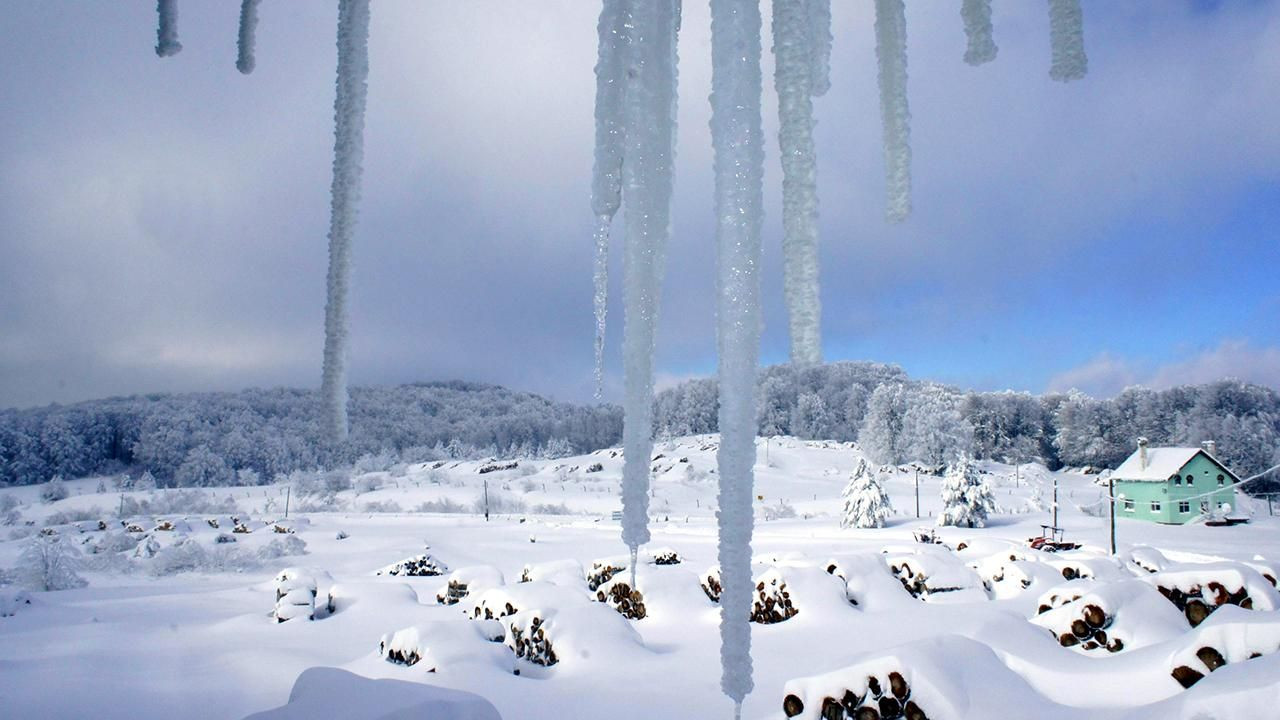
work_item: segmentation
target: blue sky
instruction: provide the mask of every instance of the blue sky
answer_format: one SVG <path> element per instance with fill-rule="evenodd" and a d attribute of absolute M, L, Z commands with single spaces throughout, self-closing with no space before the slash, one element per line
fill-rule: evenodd
<path fill-rule="evenodd" d="M 870 2 L 834 1 L 833 89 L 817 102 L 825 355 L 900 364 L 914 375 L 982 389 L 1117 391 L 1132 382 L 1162 386 L 1229 375 L 1280 387 L 1280 223 L 1280 3 L 1259 1 L 1124 3 L 1084 0 L 1089 77 L 1066 85 L 1048 79 L 1048 15 L 1043 2 L 994 3 L 997 60 L 976 69 L 966 65 L 958 3 L 908 3 L 908 32 L 915 213 L 900 227 L 883 222 L 883 173 Z M 235 4 L 179 1 L 182 54 L 156 59 L 153 2 L 12 5 L 0 30 L 0 97 L 0 323 L 0 407 L 128 393 L 319 384 L 337 3 L 280 0 L 262 5 L 257 70 L 246 78 L 235 71 Z M 591 389 L 591 218 L 588 206 L 596 3 L 583 0 L 436 2 L 374 0 L 364 196 L 354 250 L 352 381 L 362 384 L 465 377 L 585 401 Z M 659 339 L 660 383 L 714 371 L 714 266 L 709 133 L 709 36 L 706 4 L 686 0 L 682 35 L 677 190 Z M 765 362 L 787 356 L 780 258 L 781 226 L 771 58 L 766 37 Z M 616 254 L 608 367 L 611 399 L 620 385 L 620 254 Z"/>

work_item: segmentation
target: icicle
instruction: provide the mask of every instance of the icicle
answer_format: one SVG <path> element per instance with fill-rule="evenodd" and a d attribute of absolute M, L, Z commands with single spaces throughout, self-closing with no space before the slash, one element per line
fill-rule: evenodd
<path fill-rule="evenodd" d="M 812 59 L 812 69 L 811 92 L 814 97 L 825 95 L 830 87 L 830 58 L 833 40 L 831 30 L 831 0 L 806 0 L 805 4 L 808 18 Z"/>
<path fill-rule="evenodd" d="M 1083 35 L 1083 15 L 1079 0 L 1049 0 L 1052 59 L 1050 74 L 1052 79 L 1064 82 L 1083 78 L 1087 71 L 1087 59 L 1084 48 Z"/>
<path fill-rule="evenodd" d="M 761 329 L 759 264 L 761 255 L 763 136 L 761 124 L 761 23 L 758 3 L 753 0 L 711 0 L 712 26 L 712 107 L 711 130 L 714 150 L 717 259 L 717 323 L 720 446 L 717 453 L 719 479 L 718 510 L 721 624 L 722 691 L 738 705 L 753 687 L 750 645 L 752 504 L 756 425 L 756 380 Z"/>
<path fill-rule="evenodd" d="M 648 516 L 650 460 L 653 446 L 652 427 L 655 335 L 661 279 L 669 227 L 673 179 L 676 76 L 676 0 L 647 0 L 632 7 L 632 42 L 627 69 L 628 83 L 624 99 L 625 145 L 622 172 L 625 202 L 624 324 L 623 337 L 624 373 L 624 460 L 622 498 L 623 510 L 622 539 L 632 550 L 649 541 Z"/>
<path fill-rule="evenodd" d="M 325 326 L 324 365 L 322 383 L 322 396 L 325 406 L 324 419 L 327 438 L 335 442 L 344 440 L 348 435 L 347 417 L 348 303 L 351 245 L 360 194 L 364 120 L 367 93 L 369 10 L 369 0 L 340 0 L 337 42 L 338 58 L 335 105 L 335 149 L 333 170 Z"/>
<path fill-rule="evenodd" d="M 595 346 L 595 398 L 600 399 L 603 393 L 604 346 L 607 318 L 609 239 L 611 222 L 621 203 L 622 166 L 625 143 L 623 120 L 623 102 L 626 84 L 627 49 L 629 42 L 627 26 L 630 16 L 630 0 L 604 0 L 598 23 L 599 48 L 596 69 L 597 82 L 595 116 L 596 131 L 591 204 L 597 219 L 595 234 L 594 307 L 596 325 Z"/>
<path fill-rule="evenodd" d="M 258 6 L 261 0 L 242 0 L 238 38 L 238 55 L 236 65 L 237 69 L 243 74 L 250 74 L 255 68 L 255 36 L 258 19 Z"/>
<path fill-rule="evenodd" d="M 638 547 L 634 546 L 630 548 L 630 586 L 633 590 L 638 588 L 636 580 L 638 553 Z"/>
<path fill-rule="evenodd" d="M 812 82 L 816 74 L 813 63 L 818 51 L 811 19 L 806 12 L 817 0 L 774 0 L 772 24 L 775 60 L 775 85 L 778 99 L 780 156 L 783 170 L 784 288 L 789 321 L 791 361 L 797 364 L 816 364 L 821 362 L 816 175 L 816 161 L 813 134 Z"/>
<path fill-rule="evenodd" d="M 911 200 L 909 125 L 910 116 L 907 98 L 907 63 L 905 9 L 903 0 L 876 0 L 875 28 L 877 40 L 878 75 L 886 165 L 887 219 L 891 222 L 902 222 L 910 214 Z"/>
<path fill-rule="evenodd" d="M 157 41 L 155 52 L 160 57 L 166 57 L 174 55 L 182 50 L 182 46 L 177 37 L 177 13 L 176 0 L 158 0 L 157 6 L 158 18 Z"/>
<path fill-rule="evenodd" d="M 963 0 L 961 12 L 968 44 L 964 58 L 965 62 L 974 66 L 980 65 L 995 59 L 998 49 L 994 42 L 991 18 L 991 0 Z"/>

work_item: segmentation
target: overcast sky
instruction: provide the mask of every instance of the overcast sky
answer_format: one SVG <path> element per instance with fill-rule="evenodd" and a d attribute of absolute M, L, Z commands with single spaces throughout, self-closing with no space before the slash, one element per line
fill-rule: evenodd
<path fill-rule="evenodd" d="M 1050 81 L 1046 1 L 995 0 L 996 61 L 977 68 L 966 66 L 959 0 L 907 3 L 915 213 L 905 225 L 886 226 L 871 0 L 835 0 L 832 92 L 817 101 L 825 356 L 897 363 L 913 375 L 980 389 L 1059 390 L 1075 387 L 1104 396 L 1136 382 L 1159 387 L 1231 376 L 1280 387 L 1280 3 L 1256 1 L 1083 2 L 1089 77 L 1069 85 Z M 181 54 L 156 58 L 154 1 L 5 3 L 0 49 L 0 406 L 24 406 L 138 392 L 319 385 L 334 94 L 336 1 L 266 0 L 261 4 L 256 72 L 244 77 L 234 67 L 239 2 L 178 0 Z M 592 387 L 591 218 L 589 206 L 597 1 L 587 0 L 374 0 L 363 200 L 354 248 L 351 380 L 360 385 L 462 377 L 586 401 Z M 714 372 L 714 252 L 709 107 L 709 22 L 706 2 L 685 0 L 680 69 L 677 189 L 658 344 L 661 383 Z M 780 189 L 767 8 L 764 2 L 767 154 L 764 362 L 788 357 L 780 255 Z M 611 400 L 620 394 L 620 253 L 616 253 L 608 362 Z"/>

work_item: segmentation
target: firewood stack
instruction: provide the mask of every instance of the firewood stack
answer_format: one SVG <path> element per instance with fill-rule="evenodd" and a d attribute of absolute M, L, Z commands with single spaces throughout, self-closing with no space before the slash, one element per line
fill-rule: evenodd
<path fill-rule="evenodd" d="M 619 562 L 608 560 L 597 560 L 592 563 L 592 569 L 587 573 L 586 578 L 588 589 L 594 592 L 620 572 L 626 569 L 625 565 Z"/>
<path fill-rule="evenodd" d="M 438 593 L 436 597 L 438 604 L 445 605 L 455 605 L 468 595 L 468 584 L 455 580 L 450 580 L 442 593 Z"/>
<path fill-rule="evenodd" d="M 750 621 L 761 624 L 773 624 L 785 621 L 798 614 L 798 610 L 794 607 L 784 579 L 776 569 L 770 569 L 757 579 L 755 596 Z"/>
<path fill-rule="evenodd" d="M 514 614 L 518 612 L 519 608 L 515 607 L 510 601 L 503 600 L 501 605 L 497 604 L 498 600 L 491 601 L 486 598 L 482 597 L 473 605 L 472 612 L 472 619 L 497 620 Z"/>
<path fill-rule="evenodd" d="M 1189 688 L 1200 680 L 1207 674 L 1213 672 L 1229 663 L 1228 656 L 1212 645 L 1198 647 L 1194 654 L 1194 659 L 1184 656 L 1185 663 L 1177 666 L 1172 670 L 1171 675 L 1183 688 Z M 1249 642 L 1244 648 L 1238 647 L 1233 651 L 1228 649 L 1228 653 L 1235 652 L 1238 661 L 1245 661 L 1260 657 L 1269 653 L 1260 652 L 1256 642 Z M 1280 647 L 1270 649 L 1270 653 L 1280 651 Z M 1228 647 L 1230 643 L 1223 643 L 1224 647 Z M 1178 662 L 1176 656 L 1174 662 Z M 1246 649 L 1248 654 L 1244 655 Z"/>
<path fill-rule="evenodd" d="M 713 567 L 704 572 L 701 582 L 701 586 L 704 592 L 711 601 L 715 603 L 719 602 L 722 589 L 720 571 L 718 567 Z"/>
<path fill-rule="evenodd" d="M 505 642 L 518 656 L 536 665 L 547 667 L 557 664 L 558 659 L 551 642 L 545 631 L 543 618 L 532 614 L 525 614 L 517 618 L 513 618 L 506 624 L 509 629 Z"/>
<path fill-rule="evenodd" d="M 1079 599 L 1083 595 L 1079 592 L 1061 590 L 1054 590 L 1040 598 L 1040 603 L 1037 610 L 1037 614 L 1043 614 L 1053 609 L 1066 605 Z"/>
<path fill-rule="evenodd" d="M 1186 587 L 1168 586 L 1164 584 L 1157 584 L 1158 591 L 1183 612 L 1192 627 L 1197 627 L 1214 611 L 1226 604 L 1236 605 L 1246 609 L 1253 609 L 1253 602 L 1244 586 L 1231 591 L 1221 582 L 1215 580 L 1204 584 L 1192 584 Z"/>
<path fill-rule="evenodd" d="M 625 578 L 618 577 L 600 586 L 596 591 L 596 600 L 610 606 L 625 618 L 633 620 L 639 620 L 647 617 L 647 611 L 642 593 L 632 588 Z"/>
<path fill-rule="evenodd" d="M 232 532 L 240 534 L 247 534 L 252 531 L 243 523 L 237 520 L 234 524 Z"/>
<path fill-rule="evenodd" d="M 414 577 L 431 576 L 439 576 L 448 570 L 447 566 L 429 554 L 421 554 L 403 560 L 378 570 L 376 574 L 381 575 Z"/>
<path fill-rule="evenodd" d="M 675 551 L 668 548 L 663 548 L 653 551 L 653 565 L 676 565 L 681 563 L 681 558 Z"/>
<path fill-rule="evenodd" d="M 1113 653 L 1124 650 L 1124 642 L 1118 637 L 1108 637 L 1107 631 L 1115 619 L 1106 613 L 1099 605 L 1090 603 L 1082 607 L 1078 616 L 1072 618 L 1067 626 L 1049 629 L 1051 633 L 1063 647 L 1072 647 L 1078 645 L 1084 650 L 1091 651 L 1103 648 Z"/>
<path fill-rule="evenodd" d="M 274 616 L 278 624 L 292 619 L 305 617 L 308 621 L 314 619 L 317 590 L 315 579 L 294 568 L 287 568 L 279 573 L 275 579 L 276 599 Z"/>
<path fill-rule="evenodd" d="M 820 702 L 820 717 L 825 720 L 928 720 L 928 715 L 911 696 L 911 688 L 902 674 L 895 671 L 889 673 L 885 682 L 875 676 L 868 676 L 864 688 L 847 689 L 838 697 L 826 696 Z M 783 710 L 787 717 L 795 717 L 803 713 L 805 708 L 804 700 L 794 693 L 784 697 Z"/>

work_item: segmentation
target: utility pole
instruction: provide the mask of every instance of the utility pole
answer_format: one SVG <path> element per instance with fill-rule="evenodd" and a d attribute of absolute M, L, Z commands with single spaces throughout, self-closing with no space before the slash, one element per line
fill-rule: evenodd
<path fill-rule="evenodd" d="M 1015 488 L 1020 487 L 1020 463 L 1015 463 Z"/>
<path fill-rule="evenodd" d="M 286 486 L 286 501 L 285 512 L 284 516 L 287 520 L 289 513 L 290 500 L 291 492 L 291 486 Z"/>
<path fill-rule="evenodd" d="M 1116 538 L 1116 515 L 1114 485 L 1114 478 L 1108 478 L 1110 513 L 1110 534 L 1111 554 L 1115 555 L 1117 551 Z"/>
<path fill-rule="evenodd" d="M 487 523 L 489 520 L 489 502 L 488 489 L 487 479 L 484 480 L 484 509 L 485 519 Z"/>
<path fill-rule="evenodd" d="M 1058 528 L 1058 479 L 1055 474 L 1053 484 L 1052 515 L 1052 524 L 1054 528 Z"/>
<path fill-rule="evenodd" d="M 915 495 L 916 517 L 920 518 L 919 489 L 919 467 L 915 466 Z"/>
<path fill-rule="evenodd" d="M 123 513 L 124 499 L 125 497 L 123 491 L 120 496 L 120 508 L 118 512 L 119 517 L 123 518 Z"/>

